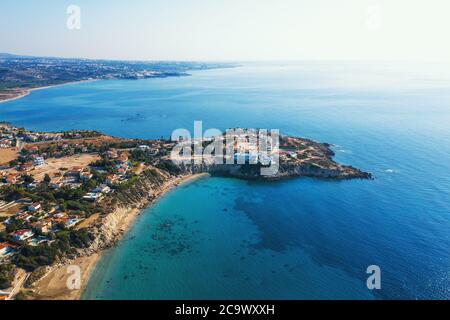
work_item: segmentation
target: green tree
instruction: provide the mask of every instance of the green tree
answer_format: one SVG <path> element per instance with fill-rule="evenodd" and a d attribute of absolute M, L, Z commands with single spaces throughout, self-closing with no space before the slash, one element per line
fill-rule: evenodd
<path fill-rule="evenodd" d="M 47 174 L 45 174 L 44 179 L 45 184 L 46 183 L 50 183 L 51 181 L 51 179 L 49 175 Z"/>
<path fill-rule="evenodd" d="M 32 176 L 28 175 L 24 175 L 23 178 L 24 182 L 28 184 L 31 183 L 33 183 L 35 180 Z"/>
<path fill-rule="evenodd" d="M 13 273 L 13 269 L 14 269 L 13 265 L 9 264 L 1 264 L 0 267 L 0 288 L 1 290 L 6 289 L 10 287 L 14 276 Z"/>

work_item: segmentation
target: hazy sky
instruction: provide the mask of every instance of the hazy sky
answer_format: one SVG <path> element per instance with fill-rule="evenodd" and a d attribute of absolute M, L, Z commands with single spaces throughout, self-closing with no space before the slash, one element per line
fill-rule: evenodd
<path fill-rule="evenodd" d="M 0 51 L 20 54 L 77 57 L 150 60 L 291 60 L 314 59 L 413 60 L 450 60 L 450 0 L 70 0 L 0 0 Z M 73 30 L 67 29 L 67 6 L 78 5 L 81 10 L 81 28 Z"/>

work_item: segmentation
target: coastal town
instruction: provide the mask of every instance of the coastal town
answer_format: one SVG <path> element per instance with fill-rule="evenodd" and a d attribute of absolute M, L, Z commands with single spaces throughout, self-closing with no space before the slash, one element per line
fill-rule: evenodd
<path fill-rule="evenodd" d="M 234 65 L 223 63 L 171 62 L 114 61 L 44 57 L 35 57 L 0 53 L 0 102 L 22 97 L 27 95 L 31 90 L 74 82 L 100 80 L 110 80 L 114 79 L 131 80 L 187 76 L 189 71 L 231 67 Z"/>
<path fill-rule="evenodd" d="M 234 144 L 233 160 L 243 157 L 241 164 L 213 164 L 207 157 L 198 164 L 194 159 L 187 165 L 171 160 L 171 151 L 181 142 L 163 139 L 153 140 L 123 139 L 108 136 L 96 131 L 34 132 L 2 122 L 0 126 L 0 299 L 30 299 L 46 297 L 45 290 L 36 290 L 34 284 L 51 271 L 51 267 L 82 256 L 89 256 L 113 245 L 126 229 L 122 227 L 111 227 L 111 221 L 127 218 L 131 211 L 136 213 L 154 200 L 165 190 L 178 184 L 195 175 L 206 174 L 233 177 L 243 179 L 266 179 L 255 170 L 264 165 L 259 161 L 251 165 L 251 155 L 240 145 Z M 335 179 L 370 178 L 370 174 L 349 166 L 338 164 L 332 160 L 333 152 L 328 145 L 301 138 L 281 137 L 279 146 L 272 148 L 265 161 L 268 166 L 274 154 L 280 163 L 279 172 L 272 179 L 300 176 L 306 176 Z M 198 141 L 183 141 L 193 150 Z M 207 145 L 210 140 L 200 142 Z"/>

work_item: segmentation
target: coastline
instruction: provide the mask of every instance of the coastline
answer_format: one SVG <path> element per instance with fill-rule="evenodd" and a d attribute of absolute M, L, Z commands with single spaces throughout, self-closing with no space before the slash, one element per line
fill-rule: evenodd
<path fill-rule="evenodd" d="M 31 287 L 37 295 L 36 299 L 47 300 L 79 300 L 85 289 L 92 273 L 103 253 L 107 249 L 103 249 L 71 260 L 67 260 L 57 265 L 50 267 L 46 274 L 33 284 Z M 143 211 L 168 192 L 181 185 L 209 175 L 206 173 L 184 175 L 168 181 L 154 194 L 155 198 L 141 209 L 137 208 L 121 207 L 108 215 L 105 219 L 107 224 L 116 232 L 120 233 L 119 238 L 122 238 L 125 233 L 131 228 L 136 219 Z M 79 267 L 81 272 L 81 285 L 80 289 L 72 290 L 68 289 L 66 283 L 71 274 L 67 272 L 67 266 L 75 265 Z"/>
<path fill-rule="evenodd" d="M 7 99 L 1 100 L 0 99 L 0 104 L 3 103 L 9 102 L 20 99 L 29 95 L 31 91 L 31 89 L 25 89 L 24 92 L 18 95 Z"/>
<path fill-rule="evenodd" d="M 64 86 L 74 84 L 89 82 L 94 82 L 100 80 L 98 79 L 91 79 L 89 80 L 71 81 L 69 82 L 58 84 L 39 87 L 26 89 L 23 89 L 24 92 L 14 97 L 8 98 L 9 99 L 0 100 L 0 104 L 20 99 L 25 97 L 32 93 L 34 91 L 36 91 L 50 88 Z"/>

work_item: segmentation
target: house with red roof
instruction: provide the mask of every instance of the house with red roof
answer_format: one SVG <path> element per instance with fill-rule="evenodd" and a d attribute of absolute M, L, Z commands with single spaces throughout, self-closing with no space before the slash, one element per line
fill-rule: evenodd
<path fill-rule="evenodd" d="M 14 251 L 17 247 L 17 246 L 7 242 L 0 242 L 0 257 L 5 256 L 9 254 Z"/>
<path fill-rule="evenodd" d="M 29 239 L 34 236 L 34 232 L 32 230 L 28 229 L 22 229 L 24 230 L 19 230 L 13 233 L 12 236 L 13 240 L 17 242 L 25 241 Z"/>
<path fill-rule="evenodd" d="M 18 182 L 20 178 L 20 176 L 21 175 L 17 174 L 12 173 L 12 174 L 7 175 L 5 179 L 7 183 L 12 184 L 14 184 Z"/>
<path fill-rule="evenodd" d="M 115 174 L 111 174 L 107 176 L 105 181 L 107 184 L 107 185 L 111 186 L 115 184 L 118 180 L 120 178 Z"/>

